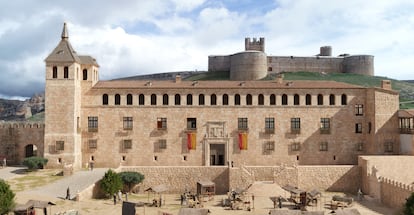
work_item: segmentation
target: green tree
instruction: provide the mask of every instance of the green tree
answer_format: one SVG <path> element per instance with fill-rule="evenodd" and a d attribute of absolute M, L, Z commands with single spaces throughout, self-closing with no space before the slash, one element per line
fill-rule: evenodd
<path fill-rule="evenodd" d="M 14 199 L 15 195 L 8 184 L 2 179 L 0 179 L 0 214 L 6 214 L 14 208 L 15 204 Z"/>
<path fill-rule="evenodd" d="M 122 189 L 123 185 L 121 178 L 118 174 L 110 169 L 105 173 L 105 174 L 101 181 L 100 188 L 107 194 L 112 195 Z"/>
<path fill-rule="evenodd" d="M 124 184 L 128 186 L 128 192 L 130 192 L 133 186 L 133 185 L 141 183 L 144 179 L 145 178 L 144 175 L 138 172 L 121 172 L 119 174 Z"/>
<path fill-rule="evenodd" d="M 403 214 L 406 215 L 414 215 L 414 193 L 412 193 L 410 197 L 406 200 L 406 202 L 404 206 Z"/>
<path fill-rule="evenodd" d="M 23 165 L 27 167 L 31 170 L 38 169 L 44 168 L 42 167 L 47 164 L 48 160 L 42 157 L 39 157 L 33 156 L 31 157 L 25 158 L 23 161 Z"/>

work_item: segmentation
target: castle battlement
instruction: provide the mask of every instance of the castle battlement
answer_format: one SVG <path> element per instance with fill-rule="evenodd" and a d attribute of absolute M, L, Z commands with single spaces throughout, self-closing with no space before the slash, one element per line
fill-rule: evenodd
<path fill-rule="evenodd" d="M 13 122 L 7 121 L 9 122 L 0 122 L 0 128 L 43 128 L 45 127 L 44 123 L 34 122 Z"/>
<path fill-rule="evenodd" d="M 258 41 L 257 38 L 253 38 L 251 41 L 251 38 L 247 37 L 246 39 L 245 37 L 245 51 L 252 50 L 260 51 L 264 52 L 265 48 L 265 40 L 262 36 Z"/>
<path fill-rule="evenodd" d="M 390 185 L 403 190 L 406 190 L 410 192 L 414 192 L 414 186 L 412 184 L 408 184 L 392 179 L 385 177 L 380 177 L 379 180 L 380 183 L 382 183 Z"/>

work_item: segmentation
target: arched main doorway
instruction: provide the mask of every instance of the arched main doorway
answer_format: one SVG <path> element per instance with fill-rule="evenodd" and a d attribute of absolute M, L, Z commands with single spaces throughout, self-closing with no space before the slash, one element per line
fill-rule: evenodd
<path fill-rule="evenodd" d="M 28 145 L 26 145 L 25 148 L 25 157 L 28 157 L 37 156 L 37 149 L 36 145 L 30 144 Z"/>

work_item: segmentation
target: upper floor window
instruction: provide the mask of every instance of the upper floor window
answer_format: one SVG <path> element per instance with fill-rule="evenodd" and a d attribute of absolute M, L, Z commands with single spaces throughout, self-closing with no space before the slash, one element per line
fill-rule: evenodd
<path fill-rule="evenodd" d="M 132 105 L 133 103 L 133 98 L 132 94 L 127 94 L 127 105 Z"/>
<path fill-rule="evenodd" d="M 274 118 L 272 117 L 267 117 L 269 118 L 265 118 L 265 129 L 266 133 L 274 133 L 275 127 Z"/>
<path fill-rule="evenodd" d="M 355 107 L 355 115 L 358 116 L 362 116 L 364 114 L 363 109 L 363 105 L 361 104 L 356 104 Z"/>
<path fill-rule="evenodd" d="M 102 104 L 104 105 L 108 105 L 108 94 L 103 94 L 102 99 Z"/>
<path fill-rule="evenodd" d="M 187 118 L 187 129 L 192 130 L 198 129 L 197 128 L 196 118 Z"/>
<path fill-rule="evenodd" d="M 117 94 L 115 94 L 115 105 L 120 105 L 121 103 L 121 95 Z"/>
<path fill-rule="evenodd" d="M 299 105 L 300 101 L 299 100 L 299 96 L 300 95 L 296 94 L 294 96 L 294 105 Z"/>
<path fill-rule="evenodd" d="M 270 97 L 270 105 L 276 105 L 276 98 L 275 94 L 271 94 Z"/>
<path fill-rule="evenodd" d="M 228 101 L 229 101 L 227 93 L 226 95 L 225 93 L 222 97 L 222 101 L 223 105 L 228 105 L 229 104 Z"/>
<path fill-rule="evenodd" d="M 66 65 L 64 68 L 64 78 L 67 79 L 69 75 L 68 67 Z"/>
<path fill-rule="evenodd" d="M 320 151 L 328 151 L 328 143 L 326 142 L 321 142 L 319 148 Z"/>
<path fill-rule="evenodd" d="M 167 118 L 159 118 L 161 117 L 157 118 L 157 129 L 167 129 Z"/>
<path fill-rule="evenodd" d="M 145 96 L 142 94 L 140 94 L 139 97 L 139 105 L 145 105 Z"/>
<path fill-rule="evenodd" d="M 393 142 L 389 141 L 386 141 L 384 144 L 384 152 L 393 152 Z"/>
<path fill-rule="evenodd" d="M 157 105 L 157 95 L 155 94 L 151 94 L 151 105 Z"/>
<path fill-rule="evenodd" d="M 318 94 L 317 99 L 317 104 L 319 105 L 323 105 L 323 95 L 322 94 Z"/>
<path fill-rule="evenodd" d="M 193 99 L 192 94 L 188 94 L 187 97 L 187 105 L 192 105 L 193 103 Z"/>
<path fill-rule="evenodd" d="M 53 71 L 52 75 L 53 79 L 56 79 L 57 77 L 58 72 L 57 71 L 57 67 L 55 66 L 53 66 Z"/>
<path fill-rule="evenodd" d="M 331 94 L 330 93 L 329 100 L 329 105 L 335 105 L 335 95 Z"/>
<path fill-rule="evenodd" d="M 248 128 L 248 119 L 246 118 L 238 118 L 238 129 L 241 130 L 247 130 Z"/>
<path fill-rule="evenodd" d="M 355 133 L 362 133 L 362 123 L 356 123 L 355 126 Z"/>
<path fill-rule="evenodd" d="M 217 103 L 217 96 L 214 94 L 213 93 L 210 97 L 210 105 L 216 105 Z"/>
<path fill-rule="evenodd" d="M 123 117 L 123 129 L 126 130 L 132 130 L 133 128 L 133 117 Z"/>
<path fill-rule="evenodd" d="M 285 94 L 283 94 L 282 97 L 282 105 L 287 105 L 288 103 L 288 96 Z"/>
<path fill-rule="evenodd" d="M 88 131 L 93 132 L 99 131 L 98 130 L 98 117 L 94 116 L 89 116 L 88 119 Z"/>
<path fill-rule="evenodd" d="M 301 129 L 300 122 L 300 118 L 291 118 L 291 132 L 294 133 L 300 133 L 300 127 Z"/>
<path fill-rule="evenodd" d="M 64 141 L 56 141 L 55 146 L 56 144 L 55 149 L 58 151 L 64 151 Z"/>
<path fill-rule="evenodd" d="M 175 105 L 181 105 L 181 95 L 179 94 L 175 94 L 175 99 L 174 97 L 175 103 Z"/>
<path fill-rule="evenodd" d="M 264 98 L 263 94 L 259 94 L 258 97 L 258 105 L 264 105 Z"/>
<path fill-rule="evenodd" d="M 341 97 L 341 105 L 347 105 L 347 95 L 346 94 L 342 94 Z"/>
<path fill-rule="evenodd" d="M 238 94 L 235 95 L 234 104 L 236 105 L 240 105 L 240 95 Z"/>
<path fill-rule="evenodd" d="M 310 94 L 306 94 L 305 98 L 306 102 L 305 100 L 306 105 L 311 105 L 312 104 L 311 99 L 311 95 Z"/>
<path fill-rule="evenodd" d="M 169 103 L 169 98 L 168 94 L 164 94 L 163 97 L 163 105 L 168 105 Z"/>
<path fill-rule="evenodd" d="M 115 105 L 120 105 L 121 99 L 120 95 L 118 94 L 116 94 L 115 97 Z"/>
<path fill-rule="evenodd" d="M 200 94 L 199 97 L 199 105 L 204 105 L 205 103 L 205 98 L 204 94 Z"/>
<path fill-rule="evenodd" d="M 246 104 L 248 105 L 252 105 L 252 95 L 251 94 L 247 94 L 246 97 Z"/>
<path fill-rule="evenodd" d="M 97 139 L 89 139 L 88 142 L 88 149 L 91 150 L 97 149 Z"/>
<path fill-rule="evenodd" d="M 321 118 L 320 130 L 321 134 L 329 134 L 330 132 L 330 118 Z"/>
<path fill-rule="evenodd" d="M 87 78 L 88 74 L 87 69 L 84 69 L 83 72 L 83 80 L 87 80 L 88 76 Z"/>

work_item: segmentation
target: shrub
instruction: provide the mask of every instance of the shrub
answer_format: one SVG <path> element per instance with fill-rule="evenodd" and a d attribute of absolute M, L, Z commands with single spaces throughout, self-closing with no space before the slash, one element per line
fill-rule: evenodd
<path fill-rule="evenodd" d="M 116 193 L 120 190 L 122 189 L 123 185 L 121 178 L 118 174 L 110 169 L 105 173 L 105 174 L 101 181 L 100 186 L 103 191 L 111 196 Z"/>
<path fill-rule="evenodd" d="M 404 206 L 403 214 L 406 215 L 414 215 L 414 193 L 412 193 L 410 197 L 406 200 L 406 202 Z"/>
<path fill-rule="evenodd" d="M 32 156 L 34 157 L 29 157 L 24 159 L 23 161 L 23 165 L 27 167 L 31 170 L 38 169 L 44 168 L 42 167 L 47 164 L 48 160 L 44 158 L 40 157 Z"/>
<path fill-rule="evenodd" d="M 14 208 L 15 204 L 14 199 L 15 195 L 8 184 L 2 179 L 0 179 L 0 214 L 6 214 Z"/>
<path fill-rule="evenodd" d="M 141 183 L 144 179 L 145 178 L 144 175 L 138 172 L 121 172 L 119 174 L 124 184 L 128 186 L 128 192 L 130 192 L 133 186 L 133 185 Z"/>

